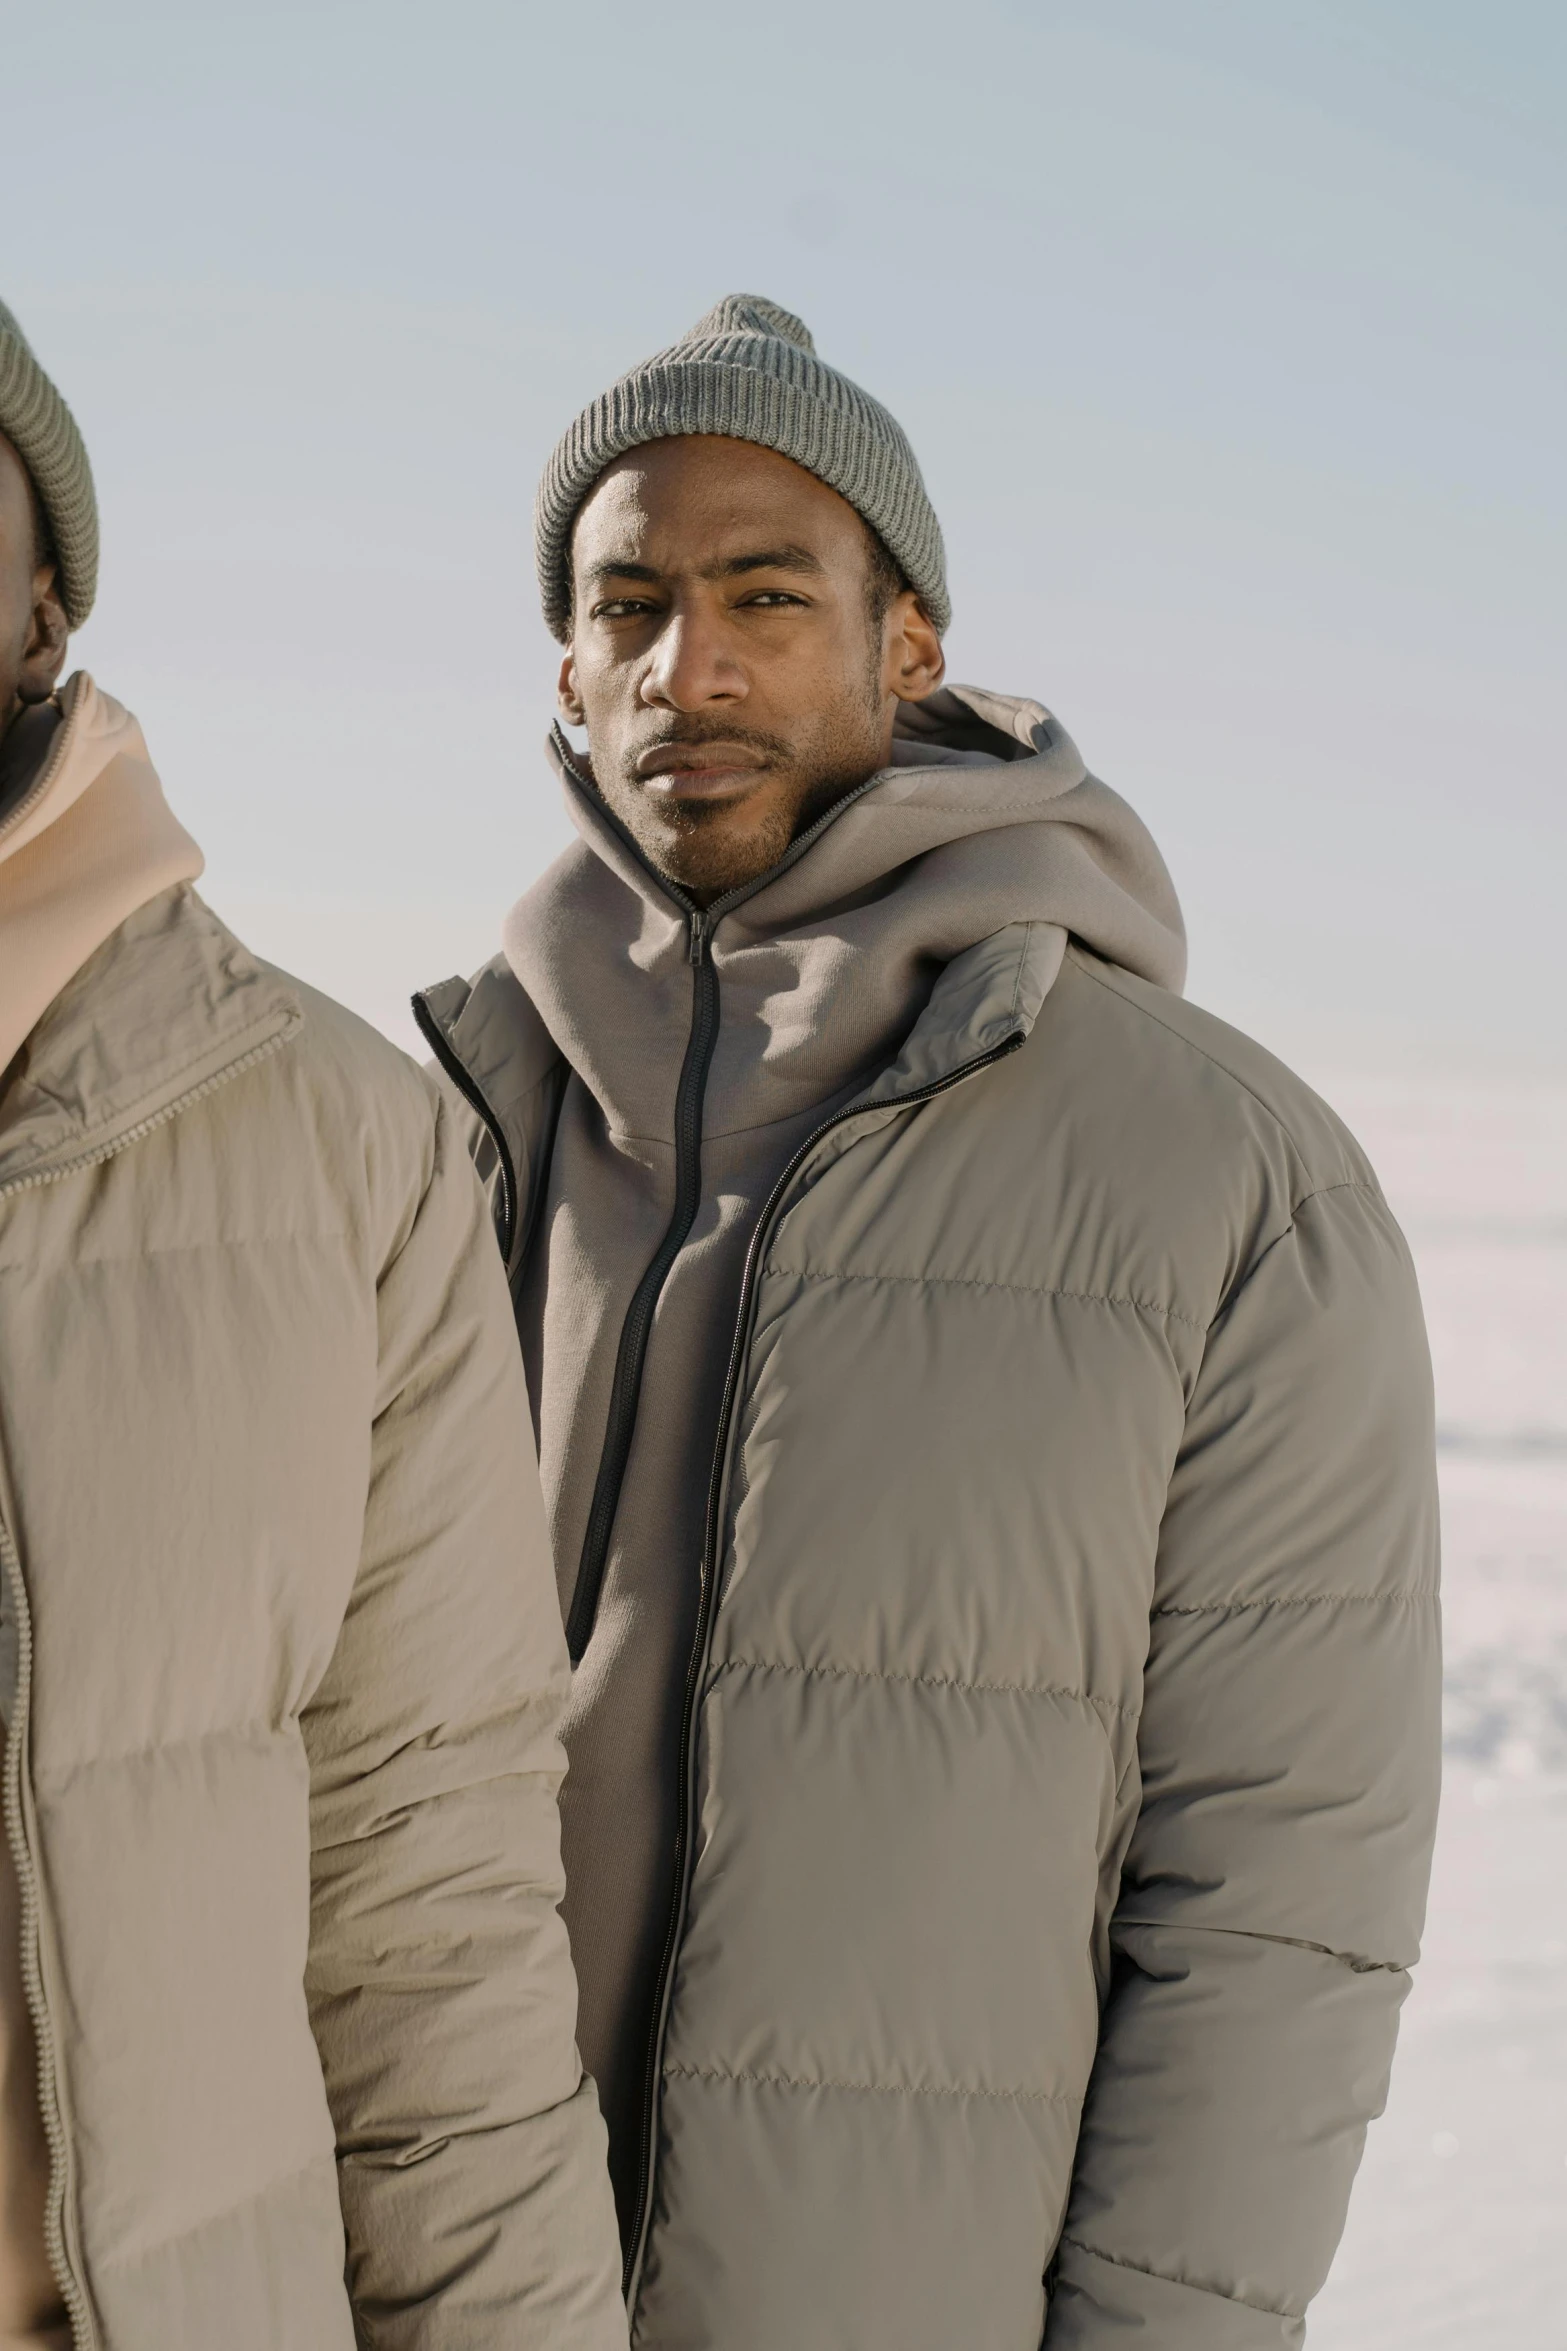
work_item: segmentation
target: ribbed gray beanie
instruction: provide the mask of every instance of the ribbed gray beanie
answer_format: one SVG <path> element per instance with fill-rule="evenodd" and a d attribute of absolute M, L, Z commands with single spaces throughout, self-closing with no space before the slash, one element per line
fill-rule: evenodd
<path fill-rule="evenodd" d="M 614 459 L 638 445 L 670 436 L 717 435 L 755 443 L 791 458 L 843 496 L 876 531 L 941 633 L 951 618 L 941 532 L 907 436 L 882 404 L 817 357 L 809 330 L 792 314 L 759 295 L 726 296 L 675 344 L 632 370 L 582 412 L 559 442 L 542 476 L 535 507 L 535 547 L 545 617 L 556 638 L 567 640 L 570 620 L 569 540 L 575 517 L 594 482 Z"/>
<path fill-rule="evenodd" d="M 89 462 L 78 428 L 62 397 L 40 367 L 13 313 L 0 301 L 0 432 L 10 441 L 30 475 L 48 521 L 60 567 L 62 597 L 70 627 L 79 628 L 91 611 L 96 591 L 99 552 L 97 504 Z"/>

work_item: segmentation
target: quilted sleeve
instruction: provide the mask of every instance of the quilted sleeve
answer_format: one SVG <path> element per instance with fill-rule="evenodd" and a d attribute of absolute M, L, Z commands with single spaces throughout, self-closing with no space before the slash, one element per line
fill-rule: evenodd
<path fill-rule="evenodd" d="M 360 2341 L 381 2351 L 625 2351 L 618 2245 L 595 2092 L 575 2052 L 575 1983 L 562 1922 L 557 1796 L 564 1763 L 556 1728 L 568 1677 L 524 1386 L 506 1287 L 479 1187 L 444 1106 L 435 1111 L 428 1183 L 380 1280 L 378 1386 L 362 1557 L 338 1646 L 304 1721 L 311 1771 L 313 1896 L 308 1993 L 337 2139 L 350 2290 Z"/>
<path fill-rule="evenodd" d="M 1137 2336 L 1170 2351 L 1277 2351 L 1304 2342 L 1304 2314 L 1336 2250 L 1367 2124 L 1384 2103 L 1399 2013 L 1422 1926 L 1438 1789 L 1440 1676 L 1433 1417 L 1428 1357 L 1413 1268 L 1386 1206 L 1371 1188 L 1346 1183 L 1309 1196 L 1234 1294 L 1209 1334 L 1162 1525 L 1139 1745 L 1142 1797 L 1112 1928 L 1113 1973 L 1052 2292 L 1047 2351 L 1105 2351 Z"/>

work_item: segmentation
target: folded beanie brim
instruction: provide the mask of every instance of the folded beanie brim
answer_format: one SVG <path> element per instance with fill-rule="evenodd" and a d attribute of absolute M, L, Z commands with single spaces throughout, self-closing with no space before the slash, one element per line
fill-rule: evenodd
<path fill-rule="evenodd" d="M 591 488 L 608 466 L 635 447 L 664 438 L 700 435 L 733 438 L 777 451 L 799 464 L 844 497 L 879 535 L 940 633 L 951 619 L 942 535 L 908 439 L 886 408 L 818 358 L 799 322 L 758 297 L 731 296 L 683 340 L 622 378 L 579 414 L 558 444 L 541 479 L 535 510 L 535 541 L 541 596 L 548 625 L 562 642 L 570 635 L 570 537 L 576 517 Z"/>
<path fill-rule="evenodd" d="M 78 629 L 90 614 L 96 591 L 99 556 L 98 512 L 91 470 L 81 435 L 67 405 L 38 362 L 12 313 L 0 302 L 0 433 L 11 443 L 32 480 L 47 521 L 59 567 L 62 598 L 70 627 Z"/>

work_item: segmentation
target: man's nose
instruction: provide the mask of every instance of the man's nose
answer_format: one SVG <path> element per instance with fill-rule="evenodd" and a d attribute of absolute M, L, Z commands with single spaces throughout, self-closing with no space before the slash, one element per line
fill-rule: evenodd
<path fill-rule="evenodd" d="M 641 699 L 650 705 L 691 712 L 716 702 L 731 702 L 743 699 L 748 688 L 744 672 L 726 642 L 726 633 L 718 616 L 696 607 L 680 606 L 670 613 L 656 643 L 641 685 Z"/>

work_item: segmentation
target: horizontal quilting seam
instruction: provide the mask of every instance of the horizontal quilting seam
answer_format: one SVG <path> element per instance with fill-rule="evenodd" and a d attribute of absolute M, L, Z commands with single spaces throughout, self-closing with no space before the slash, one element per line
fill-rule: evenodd
<path fill-rule="evenodd" d="M 1357 1178 L 1345 1178 L 1318 1185 L 1292 1198 L 1288 1221 L 1257 1250 L 1236 1284 L 1221 1302 L 1220 1312 L 1227 1307 L 1281 1244 L 1298 1233 L 1303 1212 L 1324 1200 L 1342 1193 L 1353 1193 L 1385 1210 L 1386 1202 L 1376 1187 Z M 1290 1136 L 1292 1147 L 1299 1148 Z"/>
<path fill-rule="evenodd" d="M 682 2079 L 725 2085 L 759 2086 L 797 2092 L 826 2091 L 860 2095 L 1043 2104 L 1075 2107 L 1081 2104 L 1081 2095 L 1014 2086 L 903 2083 L 792 2076 L 782 2072 L 700 2066 L 675 2062 L 663 2067 L 664 2079 Z"/>
<path fill-rule="evenodd" d="M 1397 1961 L 1378 1959 L 1303 1937 L 1287 1935 L 1259 1928 L 1219 1925 L 1193 1924 L 1180 1918 L 1138 1914 L 1135 1907 L 1127 1908 L 1124 1897 L 1116 1912 L 1116 1929 L 1135 1928 L 1153 1934 L 1215 1936 L 1297 1950 L 1325 1959 L 1356 1974 L 1384 1974 L 1408 1976 L 1411 1965 Z"/>
<path fill-rule="evenodd" d="M 265 1733 L 267 1744 L 292 1743 L 300 1727 L 293 1717 L 279 1724 L 266 1716 L 149 1743 L 141 1747 L 81 1758 L 70 1764 L 40 1771 L 35 1764 L 32 1775 L 35 1788 L 54 1794 L 64 1789 L 72 1779 L 90 1771 L 136 1764 L 164 1755 L 223 1741 L 256 1745 L 255 1733 Z"/>
<path fill-rule="evenodd" d="M 1383 1196 L 1375 1185 L 1358 1178 L 1344 1178 L 1315 1186 L 1293 1200 L 1291 1206 L 1292 1219 L 1298 1217 L 1301 1211 L 1315 1202 L 1341 1192 L 1356 1192 L 1380 1205 L 1386 1205 Z"/>
<path fill-rule="evenodd" d="M 929 1272 L 903 1273 L 827 1269 L 819 1270 L 769 1263 L 765 1270 L 768 1276 L 814 1282 L 852 1282 L 938 1288 L 953 1288 L 1129 1308 L 1206 1333 L 1209 1327 L 1205 1321 L 1159 1302 L 1116 1293 L 1094 1293 L 1041 1284 L 1013 1283 Z"/>
<path fill-rule="evenodd" d="M 331 1247 L 335 1251 L 354 1250 L 355 1238 L 348 1226 L 273 1233 L 231 1234 L 149 1243 L 142 1239 L 124 1249 L 73 1253 L 70 1270 L 74 1274 L 86 1269 L 118 1269 L 153 1263 L 264 1250 Z"/>
<path fill-rule="evenodd" d="M 1153 2268 L 1110 2253 L 1068 2234 L 1061 2238 L 1061 2244 L 1112 2266 L 1185 2291 L 1200 2293 L 1285 2321 L 1299 2317 L 1300 2313 L 1224 2292 L 1219 2288 L 1196 2281 L 1174 2277 Z"/>
<path fill-rule="evenodd" d="M 1350 1606 L 1384 1607 L 1405 1606 L 1438 1601 L 1440 1591 L 1434 1586 L 1397 1589 L 1383 1593 L 1329 1593 L 1228 1600 L 1203 1604 L 1180 1605 L 1158 1604 L 1150 1611 L 1153 1617 L 1189 1617 L 1296 1608 Z"/>
<path fill-rule="evenodd" d="M 1063 1699 L 1102 1709 L 1135 1723 L 1139 1710 L 1127 1708 L 1105 1697 L 1068 1685 L 1038 1685 L 976 1680 L 854 1667 L 834 1663 L 814 1664 L 733 1656 L 714 1661 L 713 1674 L 731 1671 L 789 1674 L 801 1678 L 819 1678 L 898 1685 L 961 1694 L 1008 1696 L 1045 1699 Z"/>

